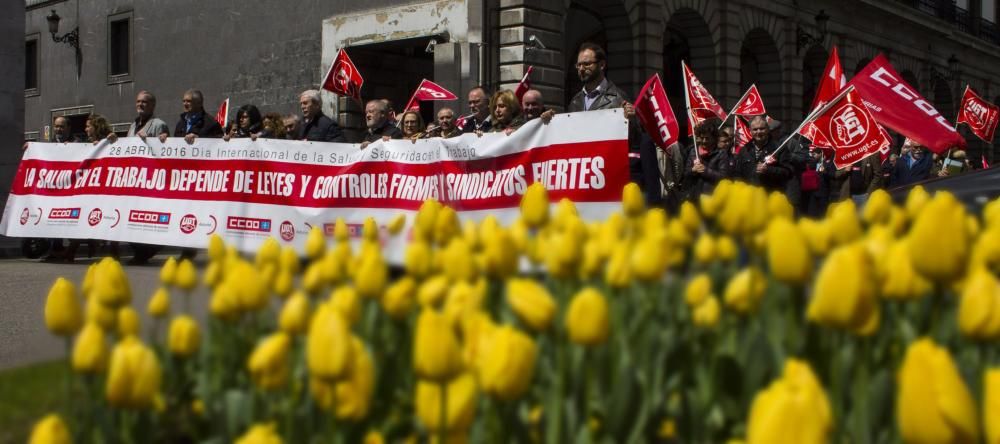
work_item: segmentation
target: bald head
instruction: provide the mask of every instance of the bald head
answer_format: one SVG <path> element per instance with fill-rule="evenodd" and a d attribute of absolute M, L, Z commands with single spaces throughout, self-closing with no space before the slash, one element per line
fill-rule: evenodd
<path fill-rule="evenodd" d="M 137 113 L 142 120 L 146 120 L 151 117 L 152 117 L 155 111 L 156 99 L 154 95 L 147 91 L 143 90 L 137 94 L 136 103 L 136 109 Z"/>
<path fill-rule="evenodd" d="M 522 111 L 527 121 L 538 117 L 544 112 L 544 106 L 542 94 L 539 90 L 531 89 L 524 94 L 521 100 Z"/>

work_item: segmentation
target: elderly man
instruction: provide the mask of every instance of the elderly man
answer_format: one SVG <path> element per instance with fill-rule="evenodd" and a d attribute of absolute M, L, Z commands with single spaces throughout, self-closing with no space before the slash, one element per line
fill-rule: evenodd
<path fill-rule="evenodd" d="M 470 115 L 465 116 L 465 122 L 461 132 L 466 133 L 473 133 L 477 132 L 484 133 L 489 132 L 492 128 L 492 123 L 490 117 L 489 101 L 490 99 L 483 88 L 477 86 L 469 91 L 468 100 Z"/>
<path fill-rule="evenodd" d="M 282 118 L 282 122 L 285 130 L 285 138 L 291 140 L 297 140 L 298 135 L 300 126 L 300 119 L 298 115 L 290 114 L 286 115 Z"/>
<path fill-rule="evenodd" d="M 141 137 L 144 141 L 147 136 L 159 137 L 162 134 L 169 134 L 169 127 L 164 121 L 158 118 L 154 117 L 156 102 L 155 96 L 150 92 L 143 90 L 138 93 L 136 100 L 136 106 L 137 116 L 130 126 L 127 133 L 127 137 Z M 112 132 L 108 135 L 107 140 L 113 144 L 117 139 L 116 134 Z"/>
<path fill-rule="evenodd" d="M 184 111 L 175 127 L 173 137 L 184 137 L 185 141 L 190 144 L 194 142 L 197 137 L 222 138 L 223 132 L 220 124 L 216 121 L 214 117 L 205 112 L 203 105 L 203 95 L 201 91 L 194 89 L 190 89 L 184 93 L 182 100 L 182 107 Z M 168 134 L 160 133 L 160 140 L 164 142 Z"/>
<path fill-rule="evenodd" d="M 522 115 L 526 122 L 539 117 L 546 111 L 541 92 L 536 89 L 530 89 L 521 97 Z"/>
<path fill-rule="evenodd" d="M 363 139 L 363 147 L 370 143 L 384 138 L 393 139 L 402 139 L 402 131 L 391 123 L 389 121 L 389 110 L 387 100 L 378 99 L 368 101 L 365 108 L 365 116 L 367 129 Z"/>
<path fill-rule="evenodd" d="M 929 178 L 933 163 L 931 156 L 927 155 L 927 149 L 915 142 L 907 138 L 901 150 L 903 153 L 897 161 L 892 171 L 890 178 L 890 186 L 895 187 L 907 185 L 925 180 Z"/>
<path fill-rule="evenodd" d="M 778 146 L 777 142 L 771 137 L 769 125 L 765 117 L 756 115 L 751 121 L 750 127 L 752 139 L 741 150 L 737 157 L 736 163 L 739 177 L 749 183 L 760 185 L 770 191 L 786 192 L 787 185 L 793 174 L 794 169 L 790 162 L 790 150 L 784 149 L 775 156 L 774 152 Z"/>
<path fill-rule="evenodd" d="M 303 118 L 303 122 L 299 131 L 297 139 L 301 140 L 325 142 L 346 142 L 346 138 L 337 124 L 322 112 L 322 102 L 319 91 L 315 90 L 307 90 L 300 94 L 299 99 Z"/>
<path fill-rule="evenodd" d="M 52 142 L 63 143 L 70 143 L 79 142 L 79 140 L 72 135 L 70 123 L 69 119 L 63 116 L 58 116 L 53 121 L 53 131 L 51 139 Z"/>

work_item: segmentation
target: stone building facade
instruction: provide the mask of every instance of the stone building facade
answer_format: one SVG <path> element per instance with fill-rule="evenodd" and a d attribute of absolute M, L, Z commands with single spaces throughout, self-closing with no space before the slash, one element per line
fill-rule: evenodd
<path fill-rule="evenodd" d="M 317 87 L 338 50 L 346 48 L 366 79 L 363 98 L 388 97 L 400 108 L 423 77 L 433 80 L 460 95 L 459 102 L 427 104 L 423 114 L 429 118 L 435 106 L 453 106 L 466 113 L 464 92 L 476 84 L 512 89 L 528 65 L 534 66 L 532 80 L 550 106 L 560 110 L 580 86 L 571 67 L 581 41 L 595 41 L 608 49 L 608 77 L 632 95 L 653 72 L 661 73 L 679 118 L 683 115 L 679 64 L 683 59 L 724 106 L 731 106 L 751 83 L 757 84 L 770 114 L 791 126 L 803 117 L 831 47 L 837 45 L 846 74 L 851 75 L 879 52 L 886 53 L 899 71 L 945 115 L 953 119 L 965 83 L 993 101 L 1000 99 L 1000 53 L 996 0 L 770 0 L 470 0 L 333 2 L 325 0 L 215 2 L 136 0 L 27 0 L 25 14 L 26 51 L 37 51 L 25 57 L 26 63 L 35 63 L 35 88 L 25 89 L 24 138 L 42 139 L 54 116 L 102 113 L 122 129 L 134 115 L 133 100 L 138 90 L 149 89 L 158 95 L 158 114 L 172 125 L 180 112 L 180 96 L 191 86 L 203 90 L 209 111 L 229 96 L 234 108 L 249 102 L 268 112 L 295 113 L 298 91 Z M 355 132 L 364 126 L 360 104 L 327 94 L 326 111 Z M 61 17 L 59 35 L 79 27 L 81 64 L 76 66 L 73 47 L 51 41 L 46 18 L 54 9 Z M 994 158 L 992 143 L 970 142 L 971 156 Z M 829 21 L 816 21 L 821 10 Z"/>

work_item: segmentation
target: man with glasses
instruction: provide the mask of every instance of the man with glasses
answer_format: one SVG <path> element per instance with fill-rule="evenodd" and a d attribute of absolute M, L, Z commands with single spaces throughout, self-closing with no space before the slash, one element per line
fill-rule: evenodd
<path fill-rule="evenodd" d="M 631 105 L 626 99 L 626 94 L 605 76 L 606 64 L 606 53 L 600 46 L 588 42 L 581 45 L 575 66 L 580 80 L 584 83 L 583 89 L 574 96 L 567 109 L 570 112 L 586 111 L 619 108 L 625 108 L 628 118 L 632 115 Z"/>
<path fill-rule="evenodd" d="M 176 125 L 173 133 L 174 137 L 184 137 L 185 141 L 190 144 L 194 142 L 197 137 L 222 138 L 223 132 L 220 124 L 216 121 L 214 117 L 205 112 L 203 105 L 203 95 L 201 91 L 194 89 L 190 89 L 183 94 L 182 99 L 182 105 L 184 112 L 180 115 L 180 119 Z M 165 142 L 168 133 L 161 133 L 159 137 L 161 142 Z"/>
<path fill-rule="evenodd" d="M 468 103 L 470 114 L 464 117 L 464 125 L 462 129 L 462 133 L 476 133 L 474 132 L 484 133 L 489 132 L 492 128 L 492 122 L 490 121 L 489 98 L 483 88 L 478 86 L 469 91 L 468 98 Z"/>

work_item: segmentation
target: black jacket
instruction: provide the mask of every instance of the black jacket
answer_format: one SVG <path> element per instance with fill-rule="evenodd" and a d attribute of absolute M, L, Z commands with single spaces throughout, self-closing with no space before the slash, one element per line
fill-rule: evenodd
<path fill-rule="evenodd" d="M 691 201 L 698 202 L 700 194 L 710 194 L 714 189 L 717 183 L 728 176 L 729 159 L 729 153 L 724 150 L 715 149 L 700 157 L 701 164 L 705 166 L 705 171 L 698 173 L 693 172 L 694 162 L 696 158 L 696 147 L 692 146 L 689 150 L 685 160 L 684 175 L 684 189 Z"/>
<path fill-rule="evenodd" d="M 325 142 L 346 142 L 346 138 L 337 124 L 321 112 L 308 122 L 304 122 L 300 130 L 298 139 L 303 140 Z"/>
<path fill-rule="evenodd" d="M 182 137 L 192 133 L 199 137 L 220 138 L 224 135 L 222 128 L 213 116 L 209 115 L 203 111 L 200 112 L 182 113 L 178 122 L 175 127 L 173 137 Z M 186 121 L 188 114 L 192 114 L 194 118 L 190 131 L 187 127 Z"/>
<path fill-rule="evenodd" d="M 754 141 L 748 142 L 741 150 L 737 157 L 737 166 L 739 173 L 739 178 L 749 183 L 762 186 L 769 191 L 775 191 L 786 192 L 787 183 L 792 177 L 794 170 L 790 157 L 790 150 L 784 149 L 778 153 L 774 163 L 767 165 L 764 171 L 760 173 L 756 172 L 757 165 L 765 161 L 766 157 L 776 150 L 778 145 L 772 137 L 762 149 L 757 148 Z"/>
<path fill-rule="evenodd" d="M 492 128 L 492 119 L 489 115 L 480 122 L 475 116 L 470 116 L 466 119 L 461 131 L 463 133 L 473 133 L 478 130 L 484 133 L 490 132 Z"/>
<path fill-rule="evenodd" d="M 585 93 L 581 90 L 575 95 L 567 108 L 567 112 L 573 112 L 597 110 L 620 108 L 628 100 L 626 94 L 609 79 L 604 79 L 607 81 L 606 88 L 597 96 L 589 109 L 585 109 Z"/>
<path fill-rule="evenodd" d="M 892 172 L 890 182 L 891 187 L 903 186 L 922 181 L 930 177 L 930 172 L 933 165 L 932 157 L 929 152 L 925 152 L 922 158 L 911 166 L 908 166 L 908 161 L 910 154 L 899 157 Z"/>
<path fill-rule="evenodd" d="M 387 120 L 382 125 L 374 130 L 370 129 L 367 129 L 362 140 L 368 142 L 374 142 L 382 139 L 382 137 L 387 136 L 393 139 L 402 139 L 403 135 L 401 130 Z"/>

